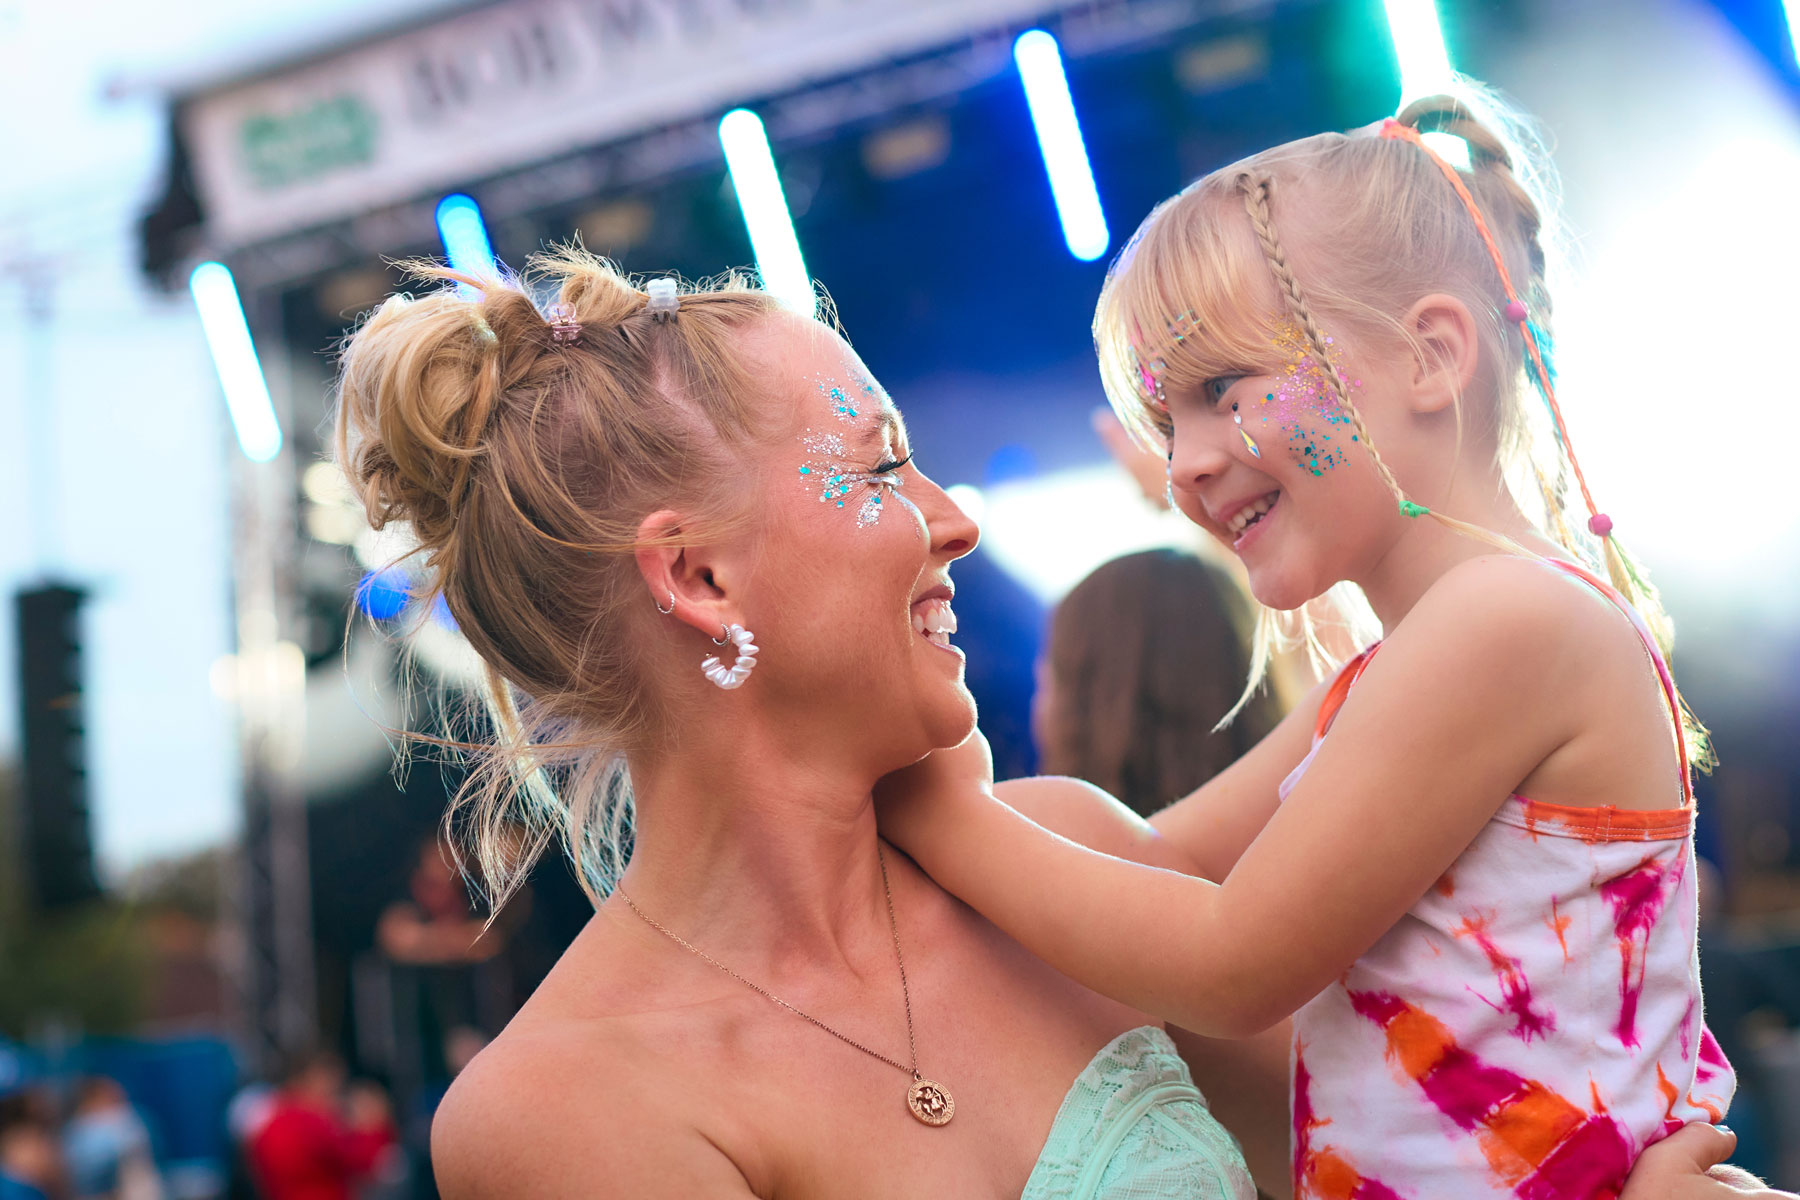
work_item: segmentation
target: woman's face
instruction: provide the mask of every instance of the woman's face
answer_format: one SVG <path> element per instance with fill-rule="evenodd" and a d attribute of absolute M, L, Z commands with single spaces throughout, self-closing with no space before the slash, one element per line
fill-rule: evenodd
<path fill-rule="evenodd" d="M 963 682 L 964 655 L 949 640 L 955 630 L 949 564 L 974 549 L 980 531 L 914 461 L 898 409 L 846 343 L 819 323 L 781 317 L 751 336 L 760 377 L 774 384 L 767 400 L 770 435 L 756 448 L 758 501 L 766 518 L 758 561 L 745 595 L 746 617 L 762 649 L 751 685 L 767 702 L 791 708 L 799 729 L 840 730 L 833 741 L 886 770 L 965 739 L 974 726 L 974 702 Z"/>

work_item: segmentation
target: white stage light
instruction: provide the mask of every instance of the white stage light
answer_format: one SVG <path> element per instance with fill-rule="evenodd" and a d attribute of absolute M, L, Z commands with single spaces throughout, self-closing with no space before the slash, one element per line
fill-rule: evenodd
<path fill-rule="evenodd" d="M 1204 535 L 1177 513 L 1156 510 L 1146 503 L 1137 484 L 1114 463 L 1107 463 L 1012 480 L 983 489 L 982 548 L 1003 569 L 1047 605 L 1055 603 L 1094 568 L 1115 557 L 1145 549 L 1168 546 L 1194 548 Z"/>
<path fill-rule="evenodd" d="M 1434 0 L 1384 0 L 1385 12 L 1401 75 L 1401 108 L 1415 99 L 1442 91 L 1452 82 L 1453 76 Z"/>
<path fill-rule="evenodd" d="M 986 507 L 985 497 L 980 488 L 970 484 L 952 484 L 945 489 L 946 493 L 965 515 L 979 527 L 983 525 Z"/>
<path fill-rule="evenodd" d="M 1385 0 L 1385 12 L 1401 75 L 1401 94 L 1397 112 L 1418 98 L 1450 90 L 1455 82 L 1434 0 Z M 1443 133 L 1427 133 L 1422 138 L 1436 153 L 1460 169 L 1469 169 L 1468 146 L 1462 139 Z"/>
<path fill-rule="evenodd" d="M 1063 66 L 1059 46 L 1051 33 L 1034 29 L 1019 36 L 1014 45 L 1014 58 L 1021 78 L 1067 246 L 1076 258 L 1090 262 L 1104 254 L 1111 242 Z"/>
<path fill-rule="evenodd" d="M 784 306 L 810 317 L 815 313 L 816 297 L 811 279 L 804 262 L 761 118 L 747 109 L 735 109 L 720 120 L 719 135 L 731 180 L 744 218 L 764 287 L 778 298 Z"/>
<path fill-rule="evenodd" d="M 229 269 L 217 261 L 198 264 L 190 276 L 190 289 L 225 396 L 237 439 L 245 455 L 255 462 L 269 462 L 281 450 L 282 436 L 263 373 L 247 325 L 235 283 Z"/>

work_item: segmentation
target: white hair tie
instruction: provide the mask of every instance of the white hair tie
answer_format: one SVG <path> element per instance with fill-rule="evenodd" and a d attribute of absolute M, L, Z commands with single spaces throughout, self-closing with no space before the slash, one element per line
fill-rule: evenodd
<path fill-rule="evenodd" d="M 644 287 L 649 299 L 646 310 L 655 321 L 666 321 L 678 311 L 679 301 L 676 279 L 665 277 L 649 281 Z"/>

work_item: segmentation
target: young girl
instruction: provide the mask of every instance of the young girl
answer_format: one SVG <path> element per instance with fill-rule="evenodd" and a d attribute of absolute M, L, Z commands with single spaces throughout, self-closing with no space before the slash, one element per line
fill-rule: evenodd
<path fill-rule="evenodd" d="M 1293 1177 L 1298 1197 L 1614 1197 L 1640 1150 L 1689 1122 L 1721 1120 L 1735 1079 L 1701 1019 L 1690 762 L 1706 755 L 1702 731 L 1686 714 L 1664 658 L 1659 608 L 1589 495 L 1553 390 L 1541 207 L 1523 157 L 1463 101 L 1434 96 L 1373 129 L 1283 145 L 1207 176 L 1153 212 L 1112 271 L 1095 320 L 1102 370 L 1120 416 L 1167 448 L 1173 502 L 1242 558 L 1256 597 L 1269 609 L 1297 610 L 1343 580 L 1358 585 L 1385 632 L 1255 749 L 1153 823 L 1202 879 L 1109 858 L 1054 836 L 976 787 L 942 784 L 980 770 L 981 748 L 933 758 L 883 798 L 883 829 L 945 886 L 1076 980 L 1200 1033 L 1240 1037 L 1293 1015 Z M 1470 166 L 1454 167 L 1420 136 L 1437 131 L 1466 143 Z M 1585 511 L 1564 510 L 1571 476 Z M 1582 563 L 1603 556 L 1610 584 Z"/>

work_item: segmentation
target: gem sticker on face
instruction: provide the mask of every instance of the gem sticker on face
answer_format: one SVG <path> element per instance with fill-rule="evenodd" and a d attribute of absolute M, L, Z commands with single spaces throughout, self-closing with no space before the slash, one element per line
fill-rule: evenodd
<path fill-rule="evenodd" d="M 1301 329 L 1291 321 L 1283 321 L 1274 328 L 1274 344 L 1284 363 L 1272 390 L 1251 403 L 1279 424 L 1294 462 L 1316 477 L 1346 461 L 1347 443 L 1359 441 L 1349 417 L 1342 409 L 1325 370 L 1335 371 L 1347 390 L 1362 387 L 1362 380 L 1353 380 L 1343 366 L 1342 354 L 1327 336 L 1330 363 L 1321 365 Z"/>
<path fill-rule="evenodd" d="M 879 409 L 888 399 L 871 377 L 860 374 L 851 382 L 828 376 L 815 376 L 815 385 L 831 404 L 834 415 L 841 421 L 848 423 L 857 421 L 863 413 Z"/>
<path fill-rule="evenodd" d="M 798 473 L 809 490 L 815 493 L 819 502 L 843 509 L 855 498 L 856 489 L 865 485 L 870 489 L 858 508 L 856 522 L 860 529 L 877 524 L 886 507 L 884 494 L 898 491 L 904 482 L 897 471 L 877 472 L 853 464 L 842 436 L 836 433 L 822 433 L 808 429 L 800 440 L 808 457 L 798 468 Z"/>

